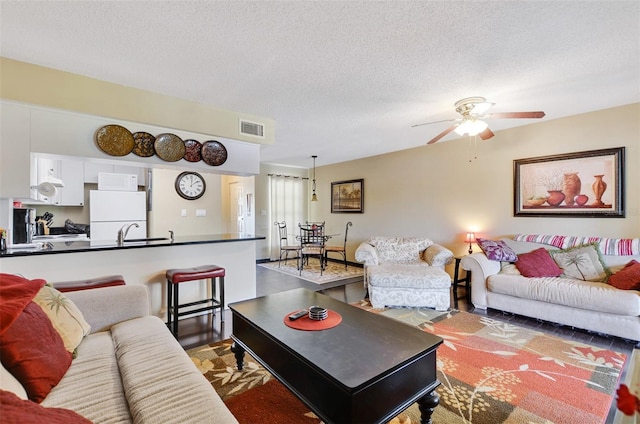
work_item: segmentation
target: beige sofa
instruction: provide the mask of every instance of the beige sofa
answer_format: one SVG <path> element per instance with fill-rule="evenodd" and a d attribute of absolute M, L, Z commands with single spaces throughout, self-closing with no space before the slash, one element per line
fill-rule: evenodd
<path fill-rule="evenodd" d="M 585 281 L 568 278 L 554 277 L 540 277 L 530 278 L 510 273 L 502 269 L 501 262 L 489 260 L 483 253 L 474 253 L 462 258 L 460 267 L 471 272 L 471 298 L 474 308 L 484 310 L 490 308 L 611 335 L 640 342 L 640 292 L 633 290 L 620 290 L 606 283 Z M 542 247 L 548 250 L 558 249 L 554 246 L 504 238 L 503 241 L 517 254 L 529 252 Z M 602 255 L 603 260 L 612 272 L 616 272 L 633 259 L 640 261 L 640 256 L 624 256 Z"/>
<path fill-rule="evenodd" d="M 355 253 L 355 260 L 364 263 L 365 272 L 364 283 L 370 302 L 374 308 L 381 308 L 387 306 L 430 307 L 439 310 L 447 310 L 450 306 L 450 293 L 451 281 L 450 277 L 444 270 L 444 266 L 453 260 L 452 252 L 428 239 L 421 238 L 383 237 L 378 236 L 371 238 L 360 244 Z"/>
<path fill-rule="evenodd" d="M 201 374 L 167 328 L 164 322 L 157 317 L 149 315 L 149 301 L 146 287 L 141 285 L 127 285 L 64 293 L 78 307 L 91 327 L 91 333 L 82 340 L 77 350 L 77 356 L 64 376 L 40 404 L 45 407 L 55 407 L 73 410 L 95 423 L 238 423 L 209 383 Z M 10 383 L 4 373 L 2 380 L 3 390 Z"/>

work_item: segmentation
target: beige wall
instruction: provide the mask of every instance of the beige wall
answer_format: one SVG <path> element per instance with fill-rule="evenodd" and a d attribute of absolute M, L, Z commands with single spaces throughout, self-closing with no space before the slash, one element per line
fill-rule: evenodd
<path fill-rule="evenodd" d="M 349 232 L 348 259 L 354 261 L 353 253 L 360 242 L 373 235 L 426 236 L 452 249 L 455 254 L 464 254 L 468 246 L 463 243 L 465 231 L 474 230 L 478 236 L 491 238 L 518 233 L 530 233 L 603 236 L 608 237 L 640 237 L 640 103 L 561 119 L 545 121 L 499 132 L 490 140 L 478 142 L 477 159 L 469 162 L 470 147 L 467 138 L 442 141 L 432 145 L 317 168 L 318 203 L 310 205 L 310 217 L 314 220 L 326 220 L 328 232 L 343 232 L 345 223 L 350 220 L 354 223 Z M 532 157 L 616 147 L 626 146 L 626 218 L 561 218 L 513 217 L 513 160 Z M 364 178 L 365 214 L 330 214 L 330 182 Z"/>
<path fill-rule="evenodd" d="M 174 188 L 175 181 L 181 170 L 153 169 L 152 174 L 152 209 L 148 215 L 148 221 L 149 237 L 168 237 L 168 230 L 173 230 L 175 236 L 182 236 L 226 233 L 222 212 L 223 204 L 221 189 L 222 176 L 208 173 L 200 173 L 205 180 L 206 186 L 205 194 L 201 198 L 194 200 L 187 200 L 180 197 Z M 202 209 L 206 211 L 206 217 L 196 217 L 196 209 Z M 188 216 L 182 217 L 181 212 L 184 208 Z"/>

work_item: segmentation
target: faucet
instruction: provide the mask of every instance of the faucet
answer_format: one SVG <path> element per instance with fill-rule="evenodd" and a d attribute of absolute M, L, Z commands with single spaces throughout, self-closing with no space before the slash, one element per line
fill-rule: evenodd
<path fill-rule="evenodd" d="M 173 242 L 174 242 L 174 231 L 172 230 L 168 230 L 170 234 L 170 241 Z"/>
<path fill-rule="evenodd" d="M 131 227 L 134 226 L 138 228 L 140 226 L 136 223 L 130 223 L 132 224 L 127 224 L 121 227 L 119 231 L 118 230 L 117 241 L 118 245 L 121 246 L 124 244 L 124 241 Z"/>

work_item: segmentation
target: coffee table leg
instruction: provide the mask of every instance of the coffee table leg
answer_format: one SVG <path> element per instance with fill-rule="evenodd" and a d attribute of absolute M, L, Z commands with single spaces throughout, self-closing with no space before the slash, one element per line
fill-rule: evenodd
<path fill-rule="evenodd" d="M 439 396 L 435 389 L 433 391 L 424 396 L 417 401 L 421 415 L 421 419 L 420 424 L 432 424 L 431 417 L 435 409 L 439 403 Z"/>
<path fill-rule="evenodd" d="M 234 342 L 231 347 L 231 351 L 233 352 L 236 359 L 238 371 L 242 371 L 244 364 L 244 358 L 245 350 L 240 346 Z"/>

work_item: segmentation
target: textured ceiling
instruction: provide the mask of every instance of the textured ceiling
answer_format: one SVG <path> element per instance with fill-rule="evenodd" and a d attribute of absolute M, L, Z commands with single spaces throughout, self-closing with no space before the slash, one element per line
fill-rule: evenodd
<path fill-rule="evenodd" d="M 411 128 L 412 124 L 458 117 L 452 104 L 463 97 L 482 96 L 496 103 L 491 112 L 545 110 L 548 120 L 640 101 L 640 1 L 296 1 L 286 2 L 218 1 L 0 1 L 0 52 L 2 56 L 236 111 L 271 118 L 276 121 L 276 144 L 262 147 L 261 162 L 311 167 L 311 155 L 318 155 L 317 166 L 419 146 L 446 128 L 447 123 Z M 492 131 L 537 122 L 529 120 L 491 120 Z M 452 133 L 439 142 L 448 142 L 457 136 Z"/>

